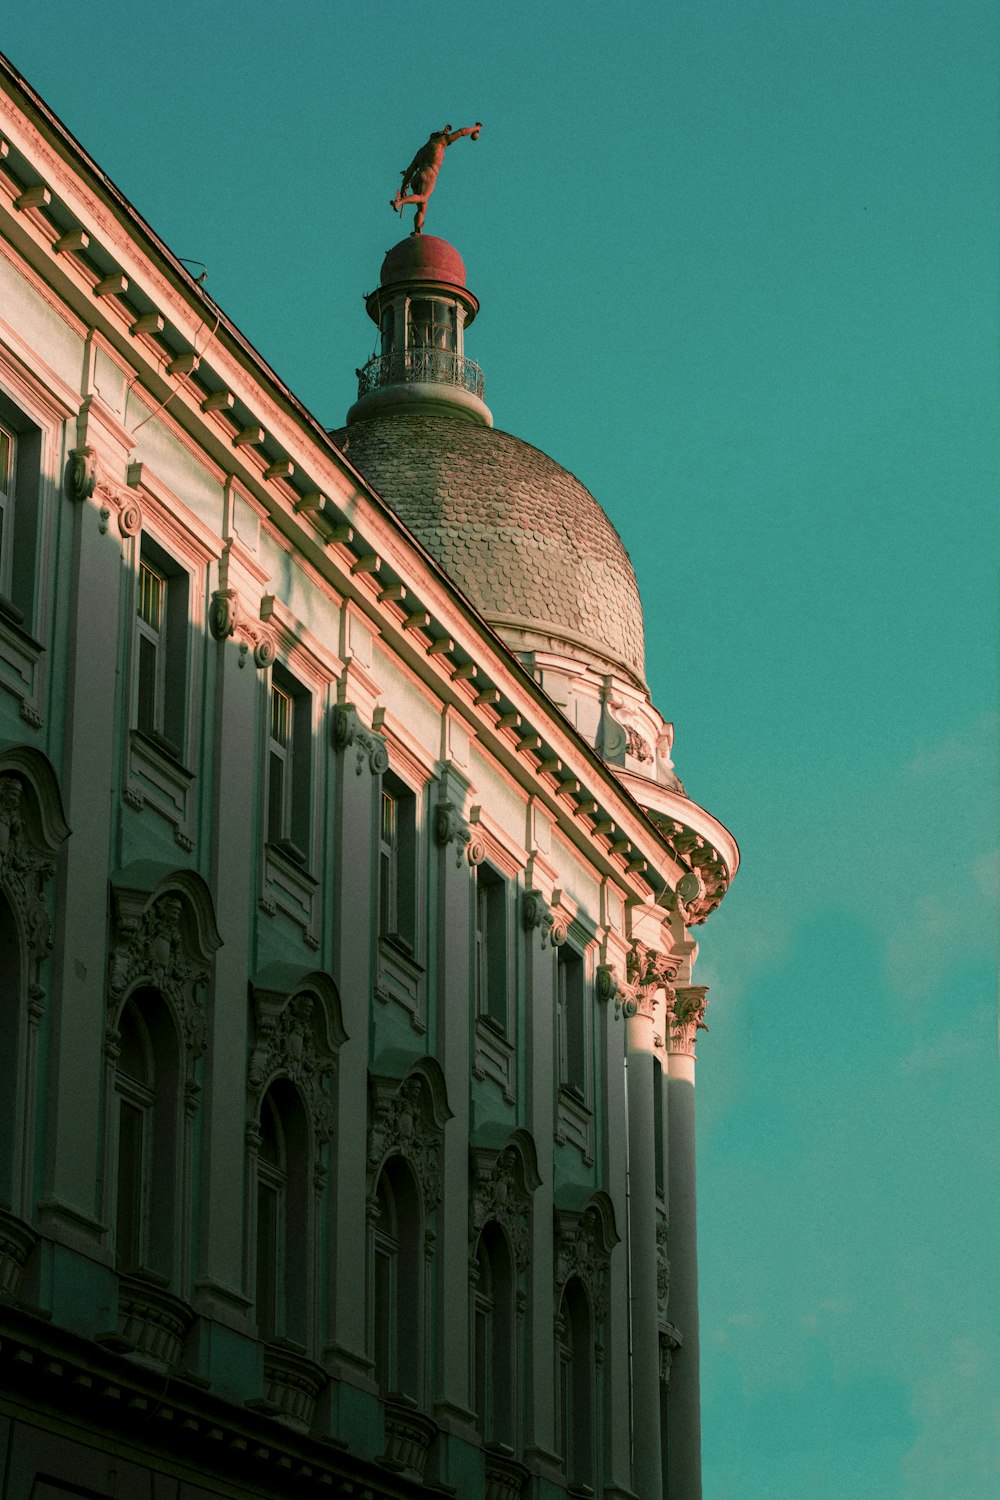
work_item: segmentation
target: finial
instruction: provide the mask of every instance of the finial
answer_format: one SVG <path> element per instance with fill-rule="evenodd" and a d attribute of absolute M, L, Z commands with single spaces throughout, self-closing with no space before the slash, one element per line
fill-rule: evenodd
<path fill-rule="evenodd" d="M 477 121 L 474 126 L 454 130 L 449 123 L 440 131 L 432 132 L 427 142 L 420 148 L 407 168 L 403 170 L 401 184 L 390 204 L 401 215 L 402 207 L 410 203 L 418 205 L 412 233 L 421 235 L 426 214 L 427 202 L 434 190 L 438 173 L 444 158 L 445 149 L 458 139 L 467 135 L 477 140 L 483 123 Z"/>

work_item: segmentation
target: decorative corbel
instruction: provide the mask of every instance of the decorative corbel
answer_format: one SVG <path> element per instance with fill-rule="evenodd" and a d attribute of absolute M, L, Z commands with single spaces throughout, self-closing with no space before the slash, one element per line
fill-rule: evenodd
<path fill-rule="evenodd" d="M 434 826 L 435 841 L 440 847 L 445 848 L 454 843 L 456 847 L 456 866 L 460 867 L 464 856 L 471 843 L 471 832 L 461 817 L 455 804 L 449 801 L 440 801 L 435 809 Z"/>
<path fill-rule="evenodd" d="M 238 591 L 233 588 L 214 590 L 209 613 L 209 625 L 213 638 L 219 641 L 225 640 L 233 635 L 240 620 L 240 609 Z"/>
<path fill-rule="evenodd" d="M 366 758 L 372 775 L 382 775 L 389 768 L 389 754 L 383 738 L 363 728 L 354 705 L 345 703 L 335 707 L 333 718 L 333 743 L 335 751 L 344 752 L 354 746 L 357 752 L 356 773 L 361 775 Z"/>
<path fill-rule="evenodd" d="M 550 940 L 553 947 L 561 946 L 566 940 L 568 933 L 568 925 L 563 917 L 553 911 L 540 893 L 536 891 L 526 891 L 524 895 L 522 905 L 522 919 L 525 928 L 530 932 L 537 928 L 541 929 L 541 945 L 543 949 Z"/>

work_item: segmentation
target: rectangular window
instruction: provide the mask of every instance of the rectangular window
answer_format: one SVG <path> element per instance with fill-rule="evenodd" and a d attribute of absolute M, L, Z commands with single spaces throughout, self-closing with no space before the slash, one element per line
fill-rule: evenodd
<path fill-rule="evenodd" d="M 566 945 L 558 949 L 557 978 L 557 1020 L 560 1085 L 583 1101 L 586 1094 L 586 1043 L 584 993 L 584 963 L 581 955 Z"/>
<path fill-rule="evenodd" d="M 152 540 L 144 537 L 136 582 L 134 693 L 133 723 L 138 731 L 173 759 L 182 760 L 187 715 L 188 577 Z"/>
<path fill-rule="evenodd" d="M 166 655 L 165 624 L 166 580 L 144 561 L 139 568 L 137 615 L 137 728 L 148 736 L 162 736 L 164 732 L 165 702 L 165 671 Z"/>
<path fill-rule="evenodd" d="M 270 687 L 267 766 L 267 841 L 301 865 L 307 864 L 310 838 L 311 697 L 279 667 L 274 667 Z"/>
<path fill-rule="evenodd" d="M 477 1015 L 505 1035 L 508 1028 L 508 934 L 507 923 L 508 897 L 506 880 L 487 865 L 480 865 L 476 873 L 475 981 L 476 989 Z"/>
<path fill-rule="evenodd" d="M 380 800 L 378 859 L 378 928 L 380 935 L 396 943 L 412 954 L 416 943 L 416 797 L 404 784 L 387 772 L 384 776 Z"/>

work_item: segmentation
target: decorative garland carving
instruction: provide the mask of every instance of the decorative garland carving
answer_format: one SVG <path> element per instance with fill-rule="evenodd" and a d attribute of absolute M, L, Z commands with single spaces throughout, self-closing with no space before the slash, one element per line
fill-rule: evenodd
<path fill-rule="evenodd" d="M 667 1040 L 668 1052 L 694 1057 L 697 1030 L 709 1030 L 703 1018 L 707 1003 L 708 988 L 704 986 L 687 986 L 677 988 L 669 1013 L 669 1034 Z"/>
<path fill-rule="evenodd" d="M 207 1026 L 203 1004 L 198 992 L 209 978 L 209 971 L 202 956 L 194 952 L 181 924 L 185 905 L 176 893 L 166 892 L 140 913 L 125 910 L 121 902 L 113 934 L 109 967 L 108 1004 L 112 1027 L 122 1000 L 128 991 L 141 983 L 158 989 L 171 1004 L 182 1026 L 186 1049 L 191 1061 L 202 1055 L 206 1047 Z"/>
<path fill-rule="evenodd" d="M 618 1240 L 608 1216 L 603 1215 L 592 1202 L 580 1213 L 557 1210 L 555 1214 L 555 1288 L 557 1309 L 564 1288 L 568 1280 L 575 1276 L 583 1283 L 589 1295 L 596 1323 L 603 1322 L 607 1308 L 606 1281 L 611 1252 Z"/>
<path fill-rule="evenodd" d="M 664 1219 L 658 1219 L 656 1227 L 657 1291 L 658 1316 L 661 1322 L 666 1320 L 669 1300 L 670 1280 L 670 1263 L 667 1252 L 667 1227 Z"/>
<path fill-rule="evenodd" d="M 674 992 L 670 984 L 680 968 L 680 959 L 664 954 L 636 940 L 628 952 L 626 963 L 626 982 L 618 985 L 619 996 L 615 1010 L 627 1019 L 639 1014 L 653 1019 L 656 1003 L 656 996 L 660 989 L 664 989 L 668 1008 L 673 1004 Z"/>
<path fill-rule="evenodd" d="M 345 752 L 354 745 L 357 751 L 356 774 L 361 775 L 366 758 L 372 775 L 382 775 L 389 768 L 389 755 L 384 739 L 362 727 L 355 707 L 349 703 L 336 706 L 333 717 L 333 744 L 336 751 Z"/>
<path fill-rule="evenodd" d="M 51 852 L 39 846 L 32 838 L 24 814 L 24 785 L 15 774 L 0 775 L 0 883 L 18 912 L 29 953 L 39 963 L 51 949 L 51 921 L 44 901 L 44 887 L 55 871 L 55 863 Z"/>
<path fill-rule="evenodd" d="M 530 1227 L 531 1189 L 525 1178 L 524 1164 L 519 1153 L 514 1147 L 509 1146 L 496 1153 L 481 1150 L 473 1152 L 469 1226 L 470 1254 L 474 1254 L 479 1235 L 487 1223 L 496 1222 L 505 1230 L 514 1253 L 515 1264 L 518 1271 L 526 1270 L 530 1259 Z"/>
<path fill-rule="evenodd" d="M 407 1162 L 418 1185 L 426 1212 L 430 1213 L 442 1198 L 439 1155 L 443 1147 L 443 1127 L 448 1114 L 442 1115 L 440 1106 L 435 1107 L 426 1078 L 421 1074 L 411 1073 L 401 1082 L 379 1078 L 373 1079 L 374 1092 L 372 1116 L 368 1140 L 369 1196 L 373 1196 L 379 1169 L 389 1156 L 398 1154 Z"/>
<path fill-rule="evenodd" d="M 337 1059 L 318 1038 L 314 1021 L 315 1001 L 310 993 L 298 993 L 278 1009 L 266 999 L 255 996 L 255 1045 L 250 1057 L 248 1073 L 248 1089 L 255 1112 L 267 1086 L 278 1077 L 288 1078 L 297 1085 L 307 1103 L 317 1139 L 322 1142 L 331 1138 L 334 1126 L 333 1102 L 327 1084 L 335 1069 Z"/>

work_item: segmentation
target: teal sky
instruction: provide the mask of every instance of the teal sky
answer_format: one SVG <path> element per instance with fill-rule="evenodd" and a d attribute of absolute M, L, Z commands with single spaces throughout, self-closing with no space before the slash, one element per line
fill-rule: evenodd
<path fill-rule="evenodd" d="M 646 613 L 648 674 L 656 703 L 678 725 L 674 759 L 691 793 L 737 833 L 745 864 L 721 911 L 702 932 L 711 1031 L 699 1048 L 705 1500 L 993 1500 L 1000 1491 L 1000 1108 L 997 1035 L 998 285 L 1000 18 L 994 0 L 694 0 L 445 7 L 419 3 L 318 3 L 75 7 L 38 0 L 5 16 L 0 45 L 175 251 L 208 264 L 208 289 L 298 395 L 331 427 L 342 421 L 373 338 L 360 301 L 401 228 L 387 206 L 401 169 L 431 128 L 485 121 L 481 139 L 450 150 L 426 226 L 459 246 L 483 311 L 470 337 L 497 424 L 542 447 L 584 479 L 617 524 L 637 567 Z"/>

